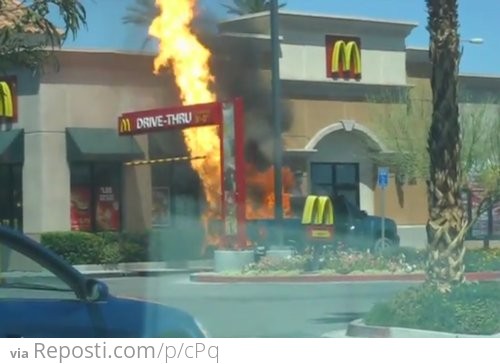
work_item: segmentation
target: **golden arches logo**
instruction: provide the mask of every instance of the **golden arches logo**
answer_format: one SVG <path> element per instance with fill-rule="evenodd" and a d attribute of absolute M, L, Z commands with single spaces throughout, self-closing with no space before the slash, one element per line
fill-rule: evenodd
<path fill-rule="evenodd" d="M 14 118 L 15 116 L 14 94 L 10 84 L 5 81 L 0 81 L 0 117 Z"/>
<path fill-rule="evenodd" d="M 335 74 L 351 74 L 357 77 L 361 76 L 361 53 L 358 44 L 354 41 L 350 41 L 346 42 L 341 40 L 335 42 L 332 51 L 331 72 Z"/>
<path fill-rule="evenodd" d="M 309 225 L 334 225 L 334 210 L 332 200 L 327 196 L 321 196 L 311 195 L 307 197 L 304 208 L 302 219 L 302 224 Z"/>
<path fill-rule="evenodd" d="M 308 225 L 307 231 L 311 242 L 331 241 L 333 237 L 334 223 L 334 207 L 331 199 L 327 196 L 321 196 L 311 195 L 307 197 L 303 212 L 302 221 L 302 225 Z"/>
<path fill-rule="evenodd" d="M 122 133 L 126 133 L 131 132 L 131 122 L 129 118 L 125 118 L 121 117 L 119 123 L 119 132 Z"/>

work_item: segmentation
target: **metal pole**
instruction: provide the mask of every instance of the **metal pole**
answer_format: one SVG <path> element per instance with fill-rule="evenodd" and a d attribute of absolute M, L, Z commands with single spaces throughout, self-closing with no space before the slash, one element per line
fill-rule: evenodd
<path fill-rule="evenodd" d="M 277 237 L 277 245 L 283 245 L 283 228 L 282 173 L 282 151 L 282 130 L 281 97 L 280 70 L 280 52 L 279 27 L 278 0 L 271 0 L 270 14 L 271 28 L 272 64 L 272 93 L 274 136 L 274 165 L 275 179 L 274 183 L 275 205 L 275 218 Z"/>
<path fill-rule="evenodd" d="M 382 246 L 385 246 L 385 212 L 386 192 L 385 194 L 386 187 L 382 186 L 381 197 L 382 198 L 381 205 L 381 210 L 382 214 L 381 221 L 381 230 Z"/>

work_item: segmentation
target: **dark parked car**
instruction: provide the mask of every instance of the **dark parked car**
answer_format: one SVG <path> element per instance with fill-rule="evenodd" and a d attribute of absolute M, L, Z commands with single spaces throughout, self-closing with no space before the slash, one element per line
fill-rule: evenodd
<path fill-rule="evenodd" d="M 384 237 L 382 233 L 382 217 L 369 215 L 350 202 L 343 195 L 332 197 L 335 217 L 333 240 L 324 243 L 335 246 L 341 243 L 349 249 L 379 251 L 390 247 L 400 246 L 400 239 L 395 221 L 389 218 L 384 218 Z M 305 247 L 308 239 L 305 226 L 301 223 L 301 217 L 305 202 L 303 197 L 294 199 L 295 218 L 288 218 L 283 221 L 286 244 L 301 252 Z M 248 222 L 248 232 L 252 241 L 259 247 L 268 247 L 275 244 L 276 240 L 275 235 L 276 228 L 274 219 L 254 220 Z"/>
<path fill-rule="evenodd" d="M 14 338 L 18 337 L 37 338 L 83 338 L 106 337 L 125 338 L 148 337 L 168 337 L 201 338 L 208 336 L 196 319 L 187 313 L 175 308 L 139 300 L 115 297 L 109 293 L 106 284 L 98 280 L 86 277 L 62 259 L 35 241 L 20 233 L 0 226 L 0 337 Z"/>

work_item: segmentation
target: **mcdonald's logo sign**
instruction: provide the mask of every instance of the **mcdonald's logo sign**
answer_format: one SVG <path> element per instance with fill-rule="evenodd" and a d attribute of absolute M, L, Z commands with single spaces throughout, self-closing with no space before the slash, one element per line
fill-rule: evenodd
<path fill-rule="evenodd" d="M 209 121 L 211 114 L 210 116 L 210 111 L 201 111 L 194 114 L 194 118 L 193 123 L 196 124 L 207 124 Z"/>
<path fill-rule="evenodd" d="M 0 121 L 17 122 L 17 85 L 15 77 L 9 77 L 11 78 L 0 79 Z"/>
<path fill-rule="evenodd" d="M 326 36 L 326 42 L 327 78 L 336 78 L 360 80 L 362 72 L 361 55 L 361 42 L 359 38 L 353 37 Z"/>
<path fill-rule="evenodd" d="M 309 237 L 313 240 L 327 240 L 333 238 L 334 208 L 332 201 L 328 196 L 321 196 L 311 195 L 307 197 L 303 212 L 302 221 L 302 225 L 308 225 L 308 231 Z"/>
<path fill-rule="evenodd" d="M 124 117 L 120 117 L 119 120 L 119 134 L 127 134 L 132 132 L 132 127 L 131 120 L 128 118 Z"/>

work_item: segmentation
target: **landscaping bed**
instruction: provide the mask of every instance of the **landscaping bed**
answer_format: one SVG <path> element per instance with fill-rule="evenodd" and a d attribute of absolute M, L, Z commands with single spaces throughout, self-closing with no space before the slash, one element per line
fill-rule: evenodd
<path fill-rule="evenodd" d="M 388 302 L 376 304 L 363 320 L 366 325 L 385 327 L 401 327 L 405 328 L 474 335 L 492 335 L 500 332 L 500 282 L 479 282 L 475 283 L 465 283 L 455 287 L 449 293 L 443 293 L 434 287 L 426 284 L 410 288 L 400 293 Z"/>
<path fill-rule="evenodd" d="M 326 275 L 408 275 L 423 274 L 425 269 L 426 255 L 425 251 L 408 248 L 394 248 L 377 255 L 366 252 L 344 250 L 325 254 L 320 261 L 320 269 L 312 271 L 312 258 L 311 254 L 298 255 L 287 258 L 264 257 L 257 263 L 249 264 L 240 271 L 222 272 L 220 276 L 231 277 L 296 276 L 305 274 Z M 500 249 L 474 249 L 467 252 L 464 259 L 467 273 L 480 272 L 500 272 Z"/>

